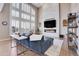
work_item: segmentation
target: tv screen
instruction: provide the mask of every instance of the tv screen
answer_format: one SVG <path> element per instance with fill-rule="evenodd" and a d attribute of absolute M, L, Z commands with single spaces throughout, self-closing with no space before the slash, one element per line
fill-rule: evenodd
<path fill-rule="evenodd" d="M 47 28 L 52 28 L 56 27 L 56 20 L 50 20 L 48 21 L 44 21 L 44 27 Z"/>

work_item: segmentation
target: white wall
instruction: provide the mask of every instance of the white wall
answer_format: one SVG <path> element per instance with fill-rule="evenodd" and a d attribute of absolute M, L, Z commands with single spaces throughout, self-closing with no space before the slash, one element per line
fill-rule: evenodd
<path fill-rule="evenodd" d="M 70 9 L 71 5 L 70 3 L 61 3 L 59 7 L 59 4 L 55 3 L 51 3 L 53 4 L 43 4 L 43 6 L 39 8 L 39 22 L 42 23 L 41 27 L 42 25 L 41 30 L 43 33 L 44 31 L 43 30 L 44 26 L 43 28 L 44 24 L 45 23 L 43 23 L 45 19 L 54 18 L 57 20 L 57 28 L 56 26 L 57 30 L 56 36 L 58 36 L 59 34 L 63 34 L 66 35 L 67 33 L 67 25 L 65 28 L 63 25 L 63 21 L 64 19 L 68 19 L 68 13 L 70 13 Z M 59 24 L 59 22 L 60 22 L 60 23 Z"/>
<path fill-rule="evenodd" d="M 62 34 L 66 35 L 67 33 L 67 26 L 63 26 L 63 21 L 64 19 L 68 20 L 68 13 L 70 13 L 70 4 L 68 3 L 61 3 L 60 6 L 60 34 Z"/>
<path fill-rule="evenodd" d="M 79 3 L 71 3 L 71 12 L 79 12 Z"/>
<path fill-rule="evenodd" d="M 7 38 L 8 38 L 9 34 L 9 10 L 10 12 L 9 8 L 9 4 L 4 4 L 3 10 L 0 12 L 0 40 Z M 3 26 L 2 23 L 2 21 L 7 21 L 8 25 L 7 23 L 7 26 Z"/>
<path fill-rule="evenodd" d="M 42 34 L 44 31 L 44 21 L 45 19 L 54 18 L 56 19 L 56 32 L 55 36 L 58 37 L 59 37 L 59 4 L 57 3 L 52 3 L 48 4 L 43 4 L 43 6 L 39 8 L 39 22 L 43 24 L 41 24 L 41 28 Z"/>

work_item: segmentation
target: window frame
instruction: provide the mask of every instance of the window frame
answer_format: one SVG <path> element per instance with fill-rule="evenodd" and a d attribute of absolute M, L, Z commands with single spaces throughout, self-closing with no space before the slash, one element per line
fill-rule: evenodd
<path fill-rule="evenodd" d="M 32 30 L 31 27 L 32 27 L 31 22 L 32 23 L 36 24 L 36 20 L 37 16 L 36 17 L 37 13 L 37 8 L 31 4 L 25 3 L 28 4 L 30 7 L 30 13 L 27 13 L 26 11 L 26 14 L 30 15 L 30 20 L 22 19 L 21 16 L 23 14 L 20 14 L 25 12 L 21 10 L 22 9 L 21 5 L 22 7 L 22 3 L 19 3 L 19 9 L 12 7 L 12 4 L 10 4 L 10 23 L 11 25 L 11 19 L 19 19 L 19 32 L 21 32 L 20 28 L 21 30 L 21 22 L 24 21 L 25 21 L 30 23 L 30 28 L 28 29 Z M 19 12 L 19 17 L 13 17 L 11 12 L 12 10 L 12 9 L 20 11 Z M 31 14 L 31 7 L 35 9 L 35 16 Z M 34 16 L 35 17 L 35 21 L 33 23 L 31 20 L 31 16 Z M 35 26 L 34 31 L 35 33 L 36 25 L 33 25 Z M 10 30 L 11 30 L 11 26 L 10 25 Z M 11 31 L 9 32 L 11 33 Z"/>

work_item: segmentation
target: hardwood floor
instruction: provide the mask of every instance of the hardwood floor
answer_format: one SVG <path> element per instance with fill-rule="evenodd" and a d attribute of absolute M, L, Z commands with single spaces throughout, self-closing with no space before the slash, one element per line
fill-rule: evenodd
<path fill-rule="evenodd" d="M 28 48 L 25 48 L 24 47 L 20 45 L 18 46 L 18 53 L 19 55 L 18 56 L 41 56 Z M 23 53 L 22 51 L 24 51 Z M 21 54 L 19 54 L 20 52 Z M 21 52 L 22 52 L 22 53 Z"/>
<path fill-rule="evenodd" d="M 69 49 L 68 46 L 67 39 L 64 39 L 64 41 L 60 52 L 60 56 L 77 56 L 77 53 L 76 52 Z"/>
<path fill-rule="evenodd" d="M 11 56 L 11 52 L 12 50 L 11 45 L 11 41 L 9 40 L 5 41 L 0 41 L 0 56 Z M 60 56 L 77 56 L 77 53 L 73 51 L 68 49 L 67 44 L 67 39 L 64 39 L 64 41 L 60 52 Z M 40 56 L 40 55 L 28 49 L 26 49 L 26 52 L 25 52 L 18 56 Z M 13 51 L 13 53 L 16 53 L 16 47 Z M 21 47 L 20 47 L 21 49 L 23 48 Z"/>
<path fill-rule="evenodd" d="M 17 47 L 13 48 L 11 46 L 11 40 L 8 40 L 4 41 L 0 41 L 0 56 L 17 56 L 17 49 L 15 48 Z M 27 50 L 25 52 L 19 55 L 18 56 L 38 56 L 40 55 L 28 49 L 21 47 L 23 46 L 17 46 L 21 49 L 19 51 L 20 53 L 23 49 Z"/>
<path fill-rule="evenodd" d="M 5 40 L 7 41 L 0 41 L 0 56 L 10 56 L 10 50 L 11 52 L 10 46 L 10 42 L 12 41 L 9 40 Z"/>

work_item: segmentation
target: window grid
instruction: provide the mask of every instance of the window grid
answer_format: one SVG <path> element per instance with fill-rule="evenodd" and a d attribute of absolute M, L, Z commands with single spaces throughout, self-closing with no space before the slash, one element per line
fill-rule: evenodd
<path fill-rule="evenodd" d="M 21 4 L 16 3 L 12 3 L 12 7 L 15 8 L 19 9 L 19 5 Z"/>
<path fill-rule="evenodd" d="M 15 17 L 19 17 L 19 11 L 12 9 L 12 16 Z"/>
<path fill-rule="evenodd" d="M 22 3 L 22 4 L 16 4 L 16 3 L 15 4 L 12 4 L 12 26 L 18 27 L 17 28 L 21 28 L 19 29 L 21 31 L 20 29 L 23 29 L 25 31 L 25 30 L 34 30 L 35 27 L 35 11 L 33 7 L 31 7 L 29 4 Z M 16 9 L 16 8 L 18 8 Z M 18 10 L 17 10 L 18 9 Z M 18 18 L 18 19 L 17 18 Z"/>

